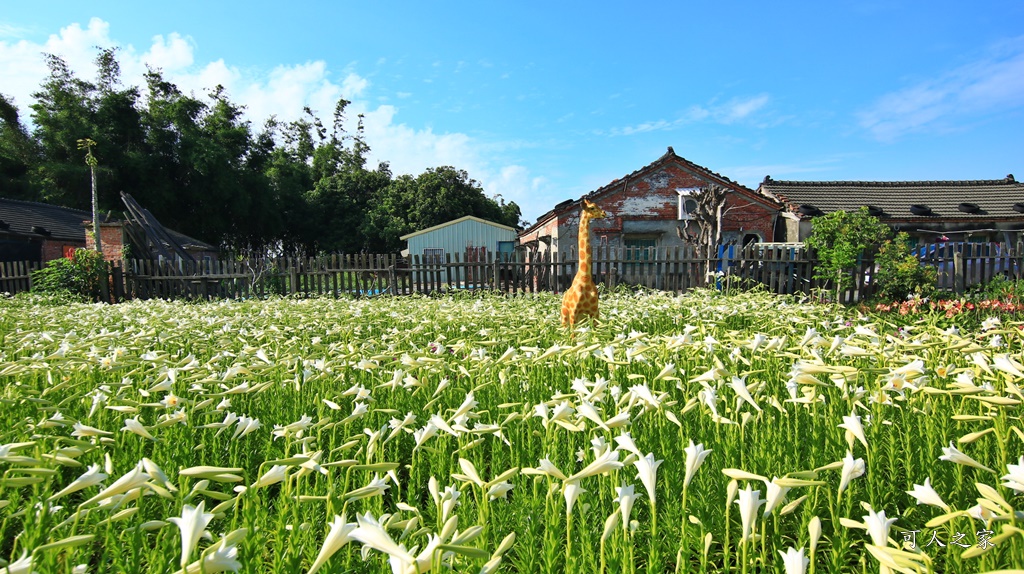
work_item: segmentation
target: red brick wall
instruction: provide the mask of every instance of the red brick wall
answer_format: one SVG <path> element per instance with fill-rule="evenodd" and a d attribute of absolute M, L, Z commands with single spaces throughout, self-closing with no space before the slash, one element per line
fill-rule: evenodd
<path fill-rule="evenodd" d="M 124 235 L 121 223 L 104 223 L 100 225 L 101 243 L 105 261 L 120 261 L 123 256 L 124 240 L 123 235 Z M 86 235 L 86 248 L 91 249 L 95 249 L 95 243 L 92 232 L 92 226 L 90 221 Z"/>
<path fill-rule="evenodd" d="M 764 241 L 770 242 L 775 240 L 773 236 L 774 230 L 773 222 L 777 212 L 768 210 L 763 206 L 738 194 L 734 193 L 727 197 L 725 210 L 728 210 L 723 217 L 723 232 L 733 231 L 738 232 L 743 229 L 743 233 L 758 232 Z"/>
<path fill-rule="evenodd" d="M 621 226 L 621 220 L 641 221 L 646 220 L 676 221 L 678 216 L 679 196 L 676 189 L 699 188 L 706 186 L 708 181 L 676 165 L 669 165 L 650 174 L 630 181 L 625 185 L 619 183 L 618 191 L 612 184 L 612 191 L 597 199 L 596 203 L 608 214 L 609 220 L 594 223 L 594 228 Z M 774 219 L 778 211 L 748 198 L 736 191 L 731 191 L 727 194 L 722 232 L 758 232 L 764 241 L 773 241 Z"/>
<path fill-rule="evenodd" d="M 42 242 L 41 254 L 43 263 L 64 257 L 65 247 L 82 248 L 86 247 L 85 241 L 79 242 L 67 240 L 51 239 L 47 239 Z"/>

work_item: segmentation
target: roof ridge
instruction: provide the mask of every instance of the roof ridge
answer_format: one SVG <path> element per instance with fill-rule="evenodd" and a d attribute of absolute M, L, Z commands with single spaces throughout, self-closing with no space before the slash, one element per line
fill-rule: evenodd
<path fill-rule="evenodd" d="M 882 181 L 860 180 L 775 180 L 768 176 L 761 184 L 769 187 L 773 185 L 784 186 L 814 186 L 823 187 L 827 186 L 834 187 L 845 186 L 888 187 L 945 186 L 1010 185 L 1017 186 L 1024 186 L 1024 184 L 1008 178 L 988 180 L 904 180 Z"/>

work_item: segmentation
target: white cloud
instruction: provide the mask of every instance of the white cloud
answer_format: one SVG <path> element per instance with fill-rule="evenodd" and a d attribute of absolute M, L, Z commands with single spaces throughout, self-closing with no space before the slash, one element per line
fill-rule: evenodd
<path fill-rule="evenodd" d="M 29 28 L 21 27 L 0 22 L 0 37 L 15 38 L 20 38 L 28 35 L 31 31 Z"/>
<path fill-rule="evenodd" d="M 159 68 L 168 71 L 176 71 L 186 69 L 194 64 L 193 46 L 190 40 L 183 37 L 176 33 L 171 33 L 166 40 L 161 34 L 153 37 L 151 46 L 148 52 L 142 55 L 140 60 L 155 68 Z"/>
<path fill-rule="evenodd" d="M 1007 111 L 1024 107 L 1024 36 L 996 45 L 982 58 L 949 71 L 937 77 L 882 96 L 872 106 L 858 114 L 860 126 L 880 141 L 892 141 L 907 134 L 918 132 L 939 132 L 955 129 L 959 123 L 973 120 L 988 113 Z"/>
<path fill-rule="evenodd" d="M 626 136 L 655 131 L 668 131 L 701 121 L 710 121 L 722 124 L 730 124 L 750 119 L 768 104 L 770 97 L 766 94 L 742 98 L 734 98 L 724 103 L 717 103 L 713 101 L 706 106 L 696 105 L 692 106 L 672 120 L 662 119 L 644 122 L 637 125 L 618 128 L 614 128 L 608 132 L 612 135 L 621 135 Z"/>
<path fill-rule="evenodd" d="M 0 41 L 0 69 L 5 70 L 4 83 L 0 90 L 14 97 L 25 120 L 29 121 L 31 94 L 49 74 L 41 53 L 52 53 L 62 56 L 77 76 L 87 79 L 95 78 L 95 46 L 116 47 L 124 84 L 143 86 L 147 66 L 161 69 L 165 77 L 185 92 L 201 96 L 217 85 L 223 85 L 231 101 L 246 106 L 246 116 L 257 130 L 273 114 L 281 121 L 290 121 L 303 115 L 303 107 L 308 106 L 319 114 L 326 125 L 330 125 L 336 101 L 342 97 L 352 101 L 347 114 L 351 121 L 347 128 L 354 131 L 356 115 L 364 114 L 365 137 L 371 148 L 369 165 L 386 160 L 395 174 L 418 174 L 430 167 L 449 165 L 465 170 L 482 185 L 488 195 L 501 194 L 506 201 L 516 201 L 530 217 L 546 208 L 528 209 L 529 198 L 547 185 L 545 180 L 530 174 L 527 168 L 501 158 L 504 148 L 519 146 L 519 142 L 487 144 L 462 133 L 436 132 L 432 127 L 414 127 L 398 121 L 399 108 L 392 105 L 374 105 L 368 94 L 371 82 L 348 68 L 340 83 L 334 79 L 325 62 L 320 60 L 297 64 L 282 64 L 265 71 L 243 70 L 221 59 L 205 63 L 196 61 L 196 44 L 190 37 L 174 32 L 153 37 L 150 45 L 143 52 L 130 45 L 122 45 L 110 36 L 110 24 L 94 17 L 85 28 L 76 23 L 63 28 L 44 43 Z M 393 95 L 400 99 L 411 97 L 411 92 L 397 92 Z"/>
<path fill-rule="evenodd" d="M 761 95 L 749 98 L 741 99 L 735 98 L 719 109 L 718 114 L 720 117 L 719 121 L 723 123 L 732 123 L 746 118 L 766 105 L 769 101 L 769 97 L 766 93 Z"/>

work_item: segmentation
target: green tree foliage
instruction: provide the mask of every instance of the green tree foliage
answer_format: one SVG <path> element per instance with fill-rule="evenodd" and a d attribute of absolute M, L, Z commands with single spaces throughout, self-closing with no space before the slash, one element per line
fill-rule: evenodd
<path fill-rule="evenodd" d="M 420 175 L 393 177 L 387 162 L 369 169 L 361 115 L 353 132 L 346 131 L 348 100 L 338 100 L 331 125 L 326 127 L 308 107 L 301 119 L 284 124 L 271 117 L 257 131 L 244 116 L 244 107 L 233 102 L 223 87 L 217 86 L 200 95 L 185 94 L 159 70 L 149 69 L 142 88 L 122 85 L 116 49 L 101 49 L 96 57 L 97 73 L 92 82 L 76 77 L 64 60 L 54 55 L 44 56 L 50 72 L 35 94 L 31 110 L 31 133 L 22 126 L 14 102 L 0 95 L 0 184 L 5 196 L 53 203 L 85 210 L 90 208 L 90 174 L 76 145 L 81 138 L 95 140 L 94 154 L 104 160 L 96 168 L 100 212 L 123 211 L 120 192 L 130 193 L 168 228 L 240 253 L 281 252 L 300 255 L 334 251 L 392 252 L 404 247 L 398 236 L 469 214 L 514 227 L 521 213 L 517 204 L 487 197 L 480 185 L 465 172 L 452 167 L 430 168 Z"/>
<path fill-rule="evenodd" d="M 876 258 L 878 288 L 877 296 L 888 301 L 902 301 L 913 295 L 927 295 L 933 290 L 936 282 L 936 269 L 922 265 L 919 259 L 912 251 L 909 241 L 909 236 L 904 232 L 900 232 L 892 239 L 885 241 L 879 248 Z"/>
<path fill-rule="evenodd" d="M 11 99 L 0 93 L 0 187 L 7 196 L 15 199 L 30 200 L 36 199 L 31 182 L 31 167 L 38 163 L 38 149 L 35 142 L 20 121 L 18 110 Z"/>
<path fill-rule="evenodd" d="M 850 272 L 867 250 L 876 248 L 891 236 L 891 230 L 876 217 L 869 215 L 866 207 L 854 212 L 837 211 L 814 219 L 812 231 L 806 242 L 808 246 L 816 250 L 818 261 L 815 268 L 815 277 L 831 283 L 836 292 L 837 301 L 840 292 L 852 282 Z"/>
<path fill-rule="evenodd" d="M 60 258 L 50 261 L 46 266 L 32 273 L 32 291 L 38 293 L 61 294 L 67 294 L 87 300 L 94 300 L 100 296 L 102 283 L 107 277 L 105 263 L 100 253 L 94 250 L 76 249 L 72 258 Z"/>

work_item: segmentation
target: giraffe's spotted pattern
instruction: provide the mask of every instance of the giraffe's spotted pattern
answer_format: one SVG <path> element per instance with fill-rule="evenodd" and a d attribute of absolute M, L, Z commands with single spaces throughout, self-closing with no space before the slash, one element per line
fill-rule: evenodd
<path fill-rule="evenodd" d="M 598 318 L 598 296 L 596 286 L 591 275 L 591 253 L 589 224 L 592 219 L 606 217 L 605 212 L 591 202 L 584 200 L 584 206 L 581 212 L 579 232 L 579 267 L 571 287 L 564 293 L 561 311 L 561 325 L 572 328 L 585 317 L 589 317 L 596 322 Z"/>

